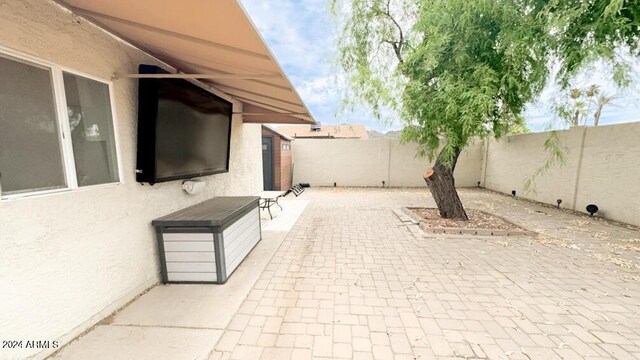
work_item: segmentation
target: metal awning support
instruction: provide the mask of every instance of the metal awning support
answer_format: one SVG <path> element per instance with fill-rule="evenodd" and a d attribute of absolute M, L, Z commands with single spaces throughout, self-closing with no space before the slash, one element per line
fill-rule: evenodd
<path fill-rule="evenodd" d="M 179 73 L 175 74 L 168 73 L 164 74 L 115 74 L 112 78 L 113 80 L 129 78 L 131 79 L 148 78 L 154 78 L 158 79 L 163 78 L 192 79 L 254 79 L 277 78 L 282 77 L 278 74 L 189 74 Z"/>
<path fill-rule="evenodd" d="M 276 111 L 266 108 L 248 103 L 243 103 L 243 111 L 235 114 L 242 114 L 244 123 L 304 123 L 304 120 L 295 118 L 297 116 L 310 117 L 309 113 L 300 112 L 280 111 Z"/>
<path fill-rule="evenodd" d="M 309 114 L 307 113 L 258 113 L 238 112 L 233 112 L 234 115 L 256 116 L 268 116 L 279 115 L 300 116 L 309 116 Z"/>

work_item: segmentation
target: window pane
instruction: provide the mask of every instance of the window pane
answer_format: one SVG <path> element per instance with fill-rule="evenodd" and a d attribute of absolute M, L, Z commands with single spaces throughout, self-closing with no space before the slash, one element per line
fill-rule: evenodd
<path fill-rule="evenodd" d="M 59 130 L 55 107 L 51 74 L 51 70 L 0 56 L 0 169 L 3 194 L 9 194 L 66 187 L 63 163 L 59 137 Z"/>
<path fill-rule="evenodd" d="M 111 108 L 108 85 L 103 83 L 72 74 L 64 73 L 64 81 L 75 163 L 78 185 L 83 186 L 115 182 L 119 182 Z"/>

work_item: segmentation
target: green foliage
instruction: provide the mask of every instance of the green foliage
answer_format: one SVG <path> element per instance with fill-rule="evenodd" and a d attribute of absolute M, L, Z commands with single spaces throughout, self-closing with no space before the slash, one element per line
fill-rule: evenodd
<path fill-rule="evenodd" d="M 616 51 L 622 48 L 634 57 L 640 55 L 640 4 L 637 0 L 552 0 L 546 1 L 545 11 L 540 15 L 546 24 L 552 37 L 548 47 L 561 62 L 562 66 L 559 75 L 562 86 L 567 87 L 571 79 L 586 64 L 603 59 L 612 64 L 614 68 L 613 78 L 619 86 L 628 86 L 630 80 L 629 76 L 630 66 Z"/>
<path fill-rule="evenodd" d="M 388 107 L 395 109 L 399 107 L 398 96 L 400 83 L 396 72 L 397 64 L 406 53 L 407 40 L 404 32 L 397 21 L 411 16 L 410 1 L 406 2 L 392 14 L 391 3 L 385 0 L 350 0 L 347 4 L 337 0 L 331 0 L 331 11 L 336 15 L 347 15 L 340 18 L 341 34 L 338 40 L 339 44 L 338 55 L 340 66 L 346 70 L 353 97 L 345 99 L 347 105 L 352 105 L 354 99 L 361 99 L 365 100 L 376 117 L 380 118 L 382 110 Z"/>
<path fill-rule="evenodd" d="M 571 79 L 582 67 L 602 58 L 613 65 L 613 78 L 620 85 L 629 84 L 629 66 L 618 53 L 621 47 L 633 55 L 640 55 L 639 33 L 640 5 L 633 0 L 330 0 L 340 28 L 339 49 L 339 63 L 348 75 L 354 97 L 347 101 L 364 100 L 378 117 L 387 106 L 399 112 L 404 123 L 402 140 L 419 143 L 419 155 L 434 158 L 443 138 L 444 147 L 438 159 L 454 166 L 455 155 L 471 138 L 493 136 L 498 138 L 520 128 L 524 123 L 521 114 L 526 104 L 536 98 L 550 77 L 549 64 L 557 60 L 561 65 L 558 78 L 564 89 L 568 88 Z M 559 163 L 559 154 L 553 149 L 562 149 L 552 141 L 545 146 L 554 160 L 545 163 Z M 587 103 L 579 103 L 582 94 L 575 92 L 574 107 L 587 107 Z M 563 116 L 575 116 L 575 110 L 559 109 Z"/>
<path fill-rule="evenodd" d="M 529 133 L 529 130 L 524 121 L 520 122 L 515 122 L 508 127 L 506 134 L 509 135 L 513 135 L 524 134 Z M 521 119 L 525 119 L 523 118 L 521 117 Z"/>
<path fill-rule="evenodd" d="M 540 1 L 446 0 L 419 0 L 411 15 L 406 11 L 408 7 L 384 0 L 350 0 L 350 13 L 342 27 L 340 43 L 340 64 L 350 76 L 350 81 L 356 97 L 365 100 L 377 113 L 384 105 L 398 109 L 405 124 L 402 134 L 402 140 L 418 142 L 420 155 L 434 158 L 442 137 L 446 140 L 440 159 L 446 163 L 451 162 L 456 151 L 464 147 L 471 138 L 492 135 L 499 137 L 516 129 L 522 130 L 523 120 L 520 115 L 526 103 L 532 100 L 542 89 L 548 73 L 544 48 L 532 40 L 544 34 L 544 28 L 534 16 L 542 5 Z M 346 8 L 341 2 L 333 1 L 334 12 Z M 389 57 L 382 59 L 378 57 L 386 45 Z"/>
<path fill-rule="evenodd" d="M 597 85 L 593 84 L 583 88 L 571 88 L 560 93 L 556 102 L 553 107 L 556 116 L 564 123 L 571 126 L 587 125 L 591 124 L 597 126 L 604 107 L 608 105 L 616 105 L 612 102 L 618 97 L 615 95 L 610 95 L 603 93 Z"/>

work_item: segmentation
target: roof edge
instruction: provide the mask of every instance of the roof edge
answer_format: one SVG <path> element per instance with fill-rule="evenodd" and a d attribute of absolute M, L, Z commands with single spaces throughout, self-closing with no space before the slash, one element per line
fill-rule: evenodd
<path fill-rule="evenodd" d="M 289 141 L 293 141 L 294 139 L 278 131 L 274 127 L 264 124 L 262 124 L 262 128 L 268 129 L 270 131 L 278 135 L 282 138 Z"/>

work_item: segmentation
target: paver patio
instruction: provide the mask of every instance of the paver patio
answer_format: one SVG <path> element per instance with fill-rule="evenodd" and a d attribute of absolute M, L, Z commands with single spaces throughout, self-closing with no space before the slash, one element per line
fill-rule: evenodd
<path fill-rule="evenodd" d="M 462 190 L 461 195 L 466 206 L 490 211 L 541 234 L 539 238 L 422 234 L 414 224 L 401 220 L 393 210 L 403 206 L 434 206 L 426 189 L 308 189 L 301 198 L 312 200 L 259 278 L 224 332 L 211 355 L 211 359 L 296 359 L 329 358 L 378 359 L 435 359 L 470 358 L 493 359 L 640 359 L 640 277 L 639 260 L 640 232 L 630 227 L 616 225 L 480 190 Z"/>

